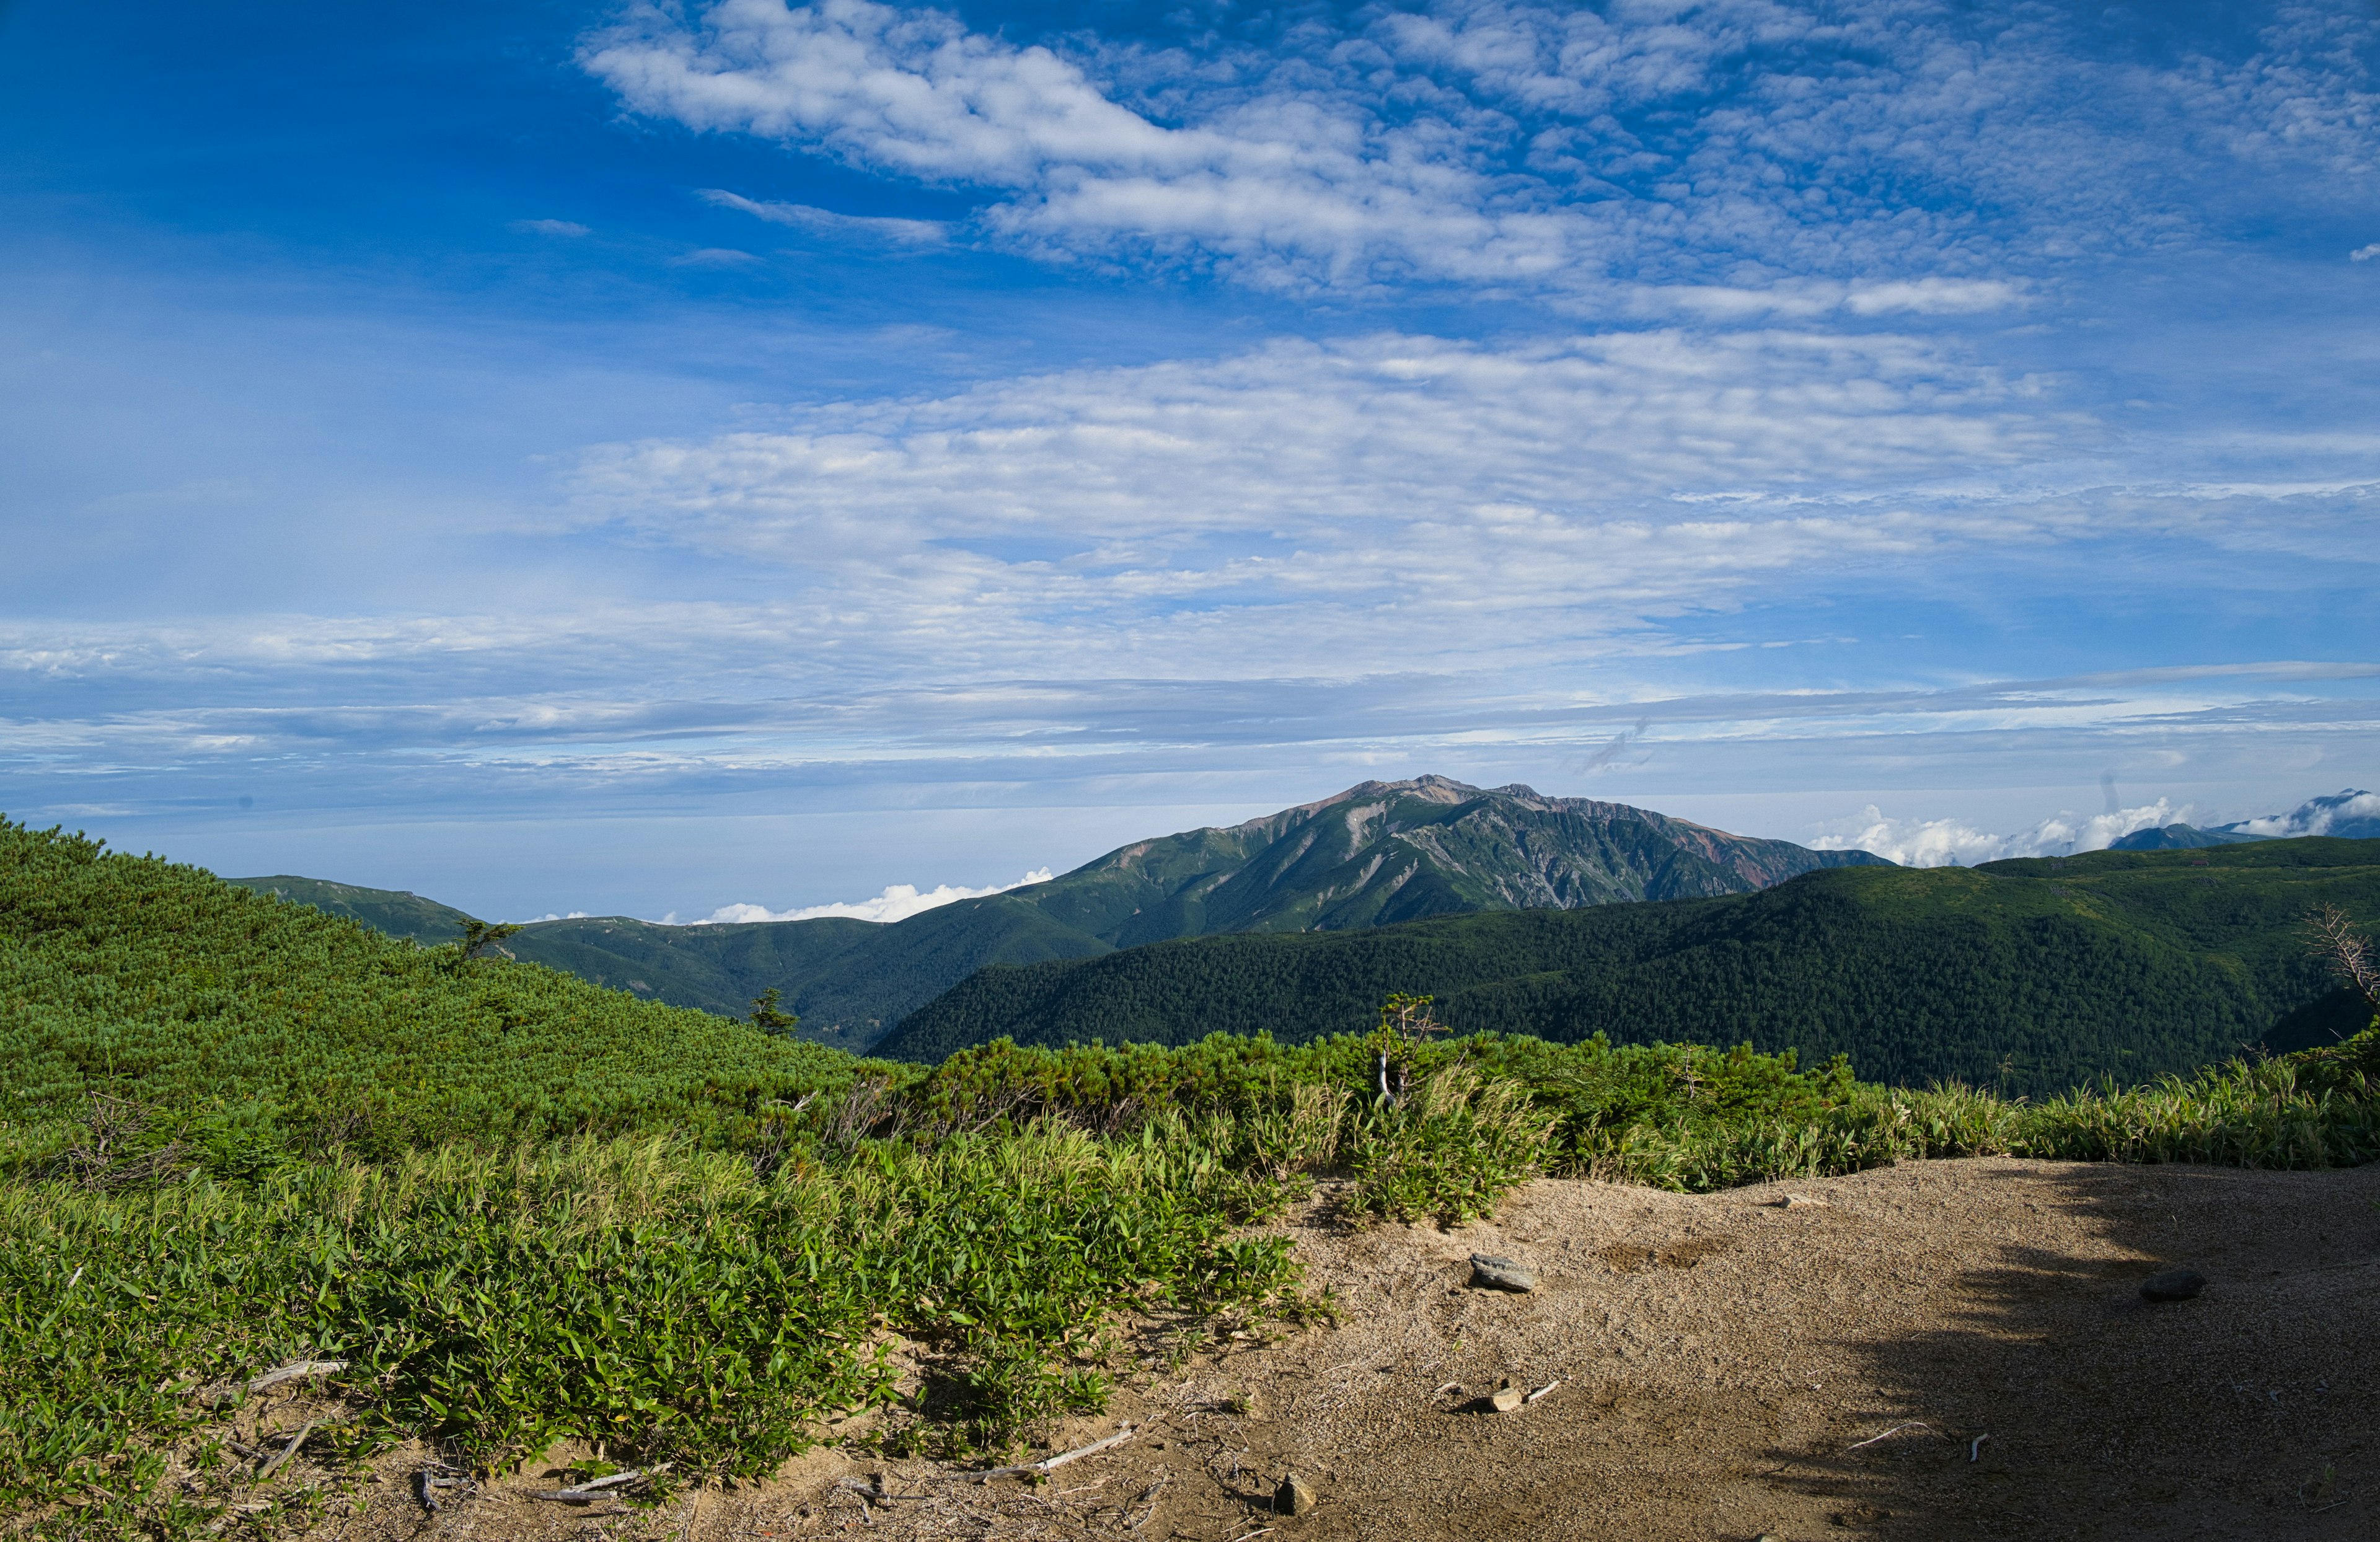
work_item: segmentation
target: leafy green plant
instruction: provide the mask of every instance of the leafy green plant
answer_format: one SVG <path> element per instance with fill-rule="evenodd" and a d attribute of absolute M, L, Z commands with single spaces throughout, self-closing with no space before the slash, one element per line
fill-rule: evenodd
<path fill-rule="evenodd" d="M 1378 1104 L 1358 1115 L 1350 1132 L 1349 1165 L 1353 1183 L 1344 1204 L 1352 1213 L 1409 1220 L 1431 1214 L 1451 1224 L 1486 1216 L 1509 1189 L 1543 1170 L 1554 1117 L 1536 1107 L 1524 1087 L 1509 1081 L 1486 1081 L 1469 1066 L 1449 1064 L 1427 1075 L 1408 1100 Z"/>

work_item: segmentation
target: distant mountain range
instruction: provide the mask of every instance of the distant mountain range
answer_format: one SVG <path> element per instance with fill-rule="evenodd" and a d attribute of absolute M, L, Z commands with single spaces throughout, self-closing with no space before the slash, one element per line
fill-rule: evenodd
<path fill-rule="evenodd" d="M 2330 836 L 2353 839 L 2380 838 L 2380 795 L 2350 788 L 2337 795 L 2312 798 L 2289 813 L 2204 828 L 2179 823 L 2133 832 L 2113 842 L 2110 849 L 2125 851 L 2195 849 L 2250 842 L 2311 836 Z"/>
<path fill-rule="evenodd" d="M 1228 828 L 1203 829 L 1132 844 L 1048 882 L 941 906 L 891 925 L 840 918 L 678 927 L 614 917 L 530 923 L 508 945 L 517 956 L 652 999 L 739 1016 L 763 990 L 776 988 L 801 1019 L 801 1035 L 864 1050 L 911 1012 L 986 966 L 1085 958 L 1159 941 L 1226 933 L 1342 932 L 1463 912 L 1581 907 L 1748 893 L 1815 868 L 1890 865 L 1864 851 L 1816 851 L 1786 842 L 1737 836 L 1627 805 L 1541 795 L 1524 785 L 1481 789 L 1439 776 L 1364 783 L 1334 796 Z M 415 895 L 282 875 L 233 880 L 430 943 L 458 936 L 465 915 Z"/>
<path fill-rule="evenodd" d="M 2012 1095 L 2055 1093 L 2107 1074 L 2132 1084 L 2259 1047 L 2284 1052 L 2358 1031 L 2372 1019 L 2372 1005 L 2337 985 L 2307 946 L 2306 911 L 2331 903 L 2367 924 L 2380 917 L 2380 842 L 2306 837 L 2175 852 L 2109 852 L 1951 868 L 1815 872 L 1749 895 L 1568 911 L 1531 910 L 1451 916 L 1355 931 L 1187 938 L 1086 959 L 982 970 L 908 1016 L 877 1052 L 925 1062 L 1002 1036 L 1043 1046 L 1088 1041 L 1186 1044 L 1212 1032 L 1270 1033 L 1289 1042 L 1369 1027 L 1388 992 L 1433 993 L 1441 1020 L 1459 1031 L 1504 1031 L 1570 1042 L 1602 1033 L 1616 1042 L 1683 1041 L 1798 1050 L 1806 1063 L 1843 1051 L 1863 1075 L 1908 1085 L 1951 1077 Z"/>

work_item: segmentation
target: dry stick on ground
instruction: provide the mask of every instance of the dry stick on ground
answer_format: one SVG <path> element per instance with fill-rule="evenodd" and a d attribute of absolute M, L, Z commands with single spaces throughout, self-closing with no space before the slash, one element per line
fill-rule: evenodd
<path fill-rule="evenodd" d="M 252 1378 L 244 1384 L 217 1385 L 200 1395 L 218 1403 L 236 1390 L 252 1394 L 291 1379 L 344 1370 L 347 1366 L 345 1361 L 306 1359 L 292 1362 Z"/>
<path fill-rule="evenodd" d="M 970 1475 L 978 1481 L 987 1481 L 994 1477 L 1029 1473 L 1045 1474 L 1080 1458 L 1114 1447 L 1131 1439 L 1135 1430 L 1127 1425 L 1116 1434 L 1069 1451 L 1058 1454 L 1036 1463 L 1002 1467 Z"/>
<path fill-rule="evenodd" d="M 1940 1436 L 1940 1432 L 1923 1421 L 1910 1421 L 1895 1426 L 1880 1434 L 1856 1443 L 1846 1449 L 1846 1453 L 1877 1443 L 1908 1429 L 1918 1428 Z M 1944 1439 L 1949 1437 L 1941 1436 Z"/>
<path fill-rule="evenodd" d="M 1130 1506 L 1124 1507 L 1123 1517 L 1129 1530 L 1137 1532 L 1153 1518 L 1156 1508 L 1156 1497 L 1167 1487 L 1170 1480 L 1161 1478 L 1147 1487 L 1132 1503 L 1146 1505 L 1140 1520 L 1136 1522 L 1130 1520 Z"/>
<path fill-rule="evenodd" d="M 246 1385 L 246 1390 L 251 1394 L 287 1380 L 318 1374 L 326 1374 L 346 1369 L 346 1362 L 333 1360 L 299 1360 L 288 1364 L 249 1380 Z"/>
<path fill-rule="evenodd" d="M 285 1447 L 261 1468 L 255 1480 L 261 1483 L 271 1476 L 277 1469 L 289 1461 L 322 1421 L 308 1421 L 290 1439 Z"/>
<path fill-rule="evenodd" d="M 639 1479 L 645 1475 L 641 1469 L 629 1470 L 586 1481 L 560 1490 L 539 1493 L 533 1496 L 538 1499 L 577 1504 L 590 1503 L 602 1499 L 618 1497 L 604 1492 L 610 1488 Z"/>
<path fill-rule="evenodd" d="M 629 1469 L 625 1471 L 585 1481 L 572 1487 L 578 1491 L 594 1491 L 634 1481 L 645 1475 L 641 1469 Z"/>

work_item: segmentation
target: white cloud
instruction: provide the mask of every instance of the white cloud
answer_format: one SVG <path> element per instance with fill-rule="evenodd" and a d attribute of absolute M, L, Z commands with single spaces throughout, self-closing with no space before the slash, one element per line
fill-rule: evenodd
<path fill-rule="evenodd" d="M 1434 130 L 1380 132 L 1358 112 L 1312 95 L 1260 96 L 1196 127 L 1166 127 L 1108 98 L 1080 66 L 1039 46 L 1021 48 L 969 30 L 953 16 L 842 0 L 790 8 L 773 0 L 722 0 L 692 29 L 658 8 L 590 42 L 582 61 L 638 111 L 707 129 L 739 131 L 815 146 L 856 164 L 926 182 L 1006 189 L 1019 195 L 986 212 L 986 222 L 1026 246 L 1130 240 L 1213 248 L 1266 283 L 1362 280 L 1374 255 L 1450 276 L 1539 276 L 1572 260 L 1573 231 L 1536 209 L 1491 210 L 1485 174 L 1430 152 Z"/>
<path fill-rule="evenodd" d="M 698 196 L 718 206 L 735 209 L 771 223 L 805 227 L 831 234 L 863 237 L 900 244 L 920 246 L 942 244 L 947 238 L 947 228 L 941 223 L 908 219 L 848 215 L 801 204 L 757 201 L 722 189 L 701 189 Z"/>
<path fill-rule="evenodd" d="M 2024 286 L 2009 281 L 1929 278 L 1924 280 L 1844 283 L 1810 280 L 1787 281 L 1757 288 L 1700 285 L 1645 286 L 1630 293 L 1627 309 L 1635 314 L 1686 316 L 1715 323 L 1755 322 L 1769 318 L 1808 321 L 1845 312 L 1862 318 L 1894 315 L 1959 315 L 1999 310 L 2022 303 Z"/>
<path fill-rule="evenodd" d="M 908 884 L 892 884 L 873 898 L 856 902 L 840 902 L 775 912 L 753 903 L 724 905 L 703 919 L 685 924 L 710 925 L 803 920 L 825 917 L 844 917 L 880 923 L 894 922 L 956 901 L 990 896 L 1027 885 L 1050 881 L 1054 875 L 1045 867 L 1026 874 L 1015 882 L 978 888 L 942 884 L 926 892 Z M 672 917 L 663 924 L 677 924 Z"/>
<path fill-rule="evenodd" d="M 1872 804 L 1859 815 L 1834 822 L 1808 844 L 1819 850 L 1864 850 L 1908 867 L 1969 865 L 2011 857 L 2058 856 L 2106 849 L 2119 839 L 2134 832 L 2187 820 L 2188 807 L 2176 808 L 2162 797 L 2153 804 L 2090 817 L 2064 811 L 2027 830 L 2007 834 L 1985 832 L 1956 818 L 1920 820 L 1891 818 Z"/>
<path fill-rule="evenodd" d="M 709 248 L 693 250 L 672 259 L 673 264 L 682 266 L 731 268 L 750 266 L 760 263 L 764 260 L 752 253 L 734 249 Z"/>
<path fill-rule="evenodd" d="M 2380 257 L 2380 243 L 2374 243 L 2350 252 L 2350 260 L 2356 262 L 2362 262 Z"/>
<path fill-rule="evenodd" d="M 1692 6 L 1590 7 L 1443 0 L 1423 11 L 1366 9 L 1341 26 L 1310 16 L 1263 41 L 1160 50 L 1072 36 L 1062 46 L 1018 45 L 943 12 L 849 1 L 724 0 L 689 11 L 650 4 L 585 42 L 580 61 L 636 111 L 709 130 L 770 138 L 900 180 L 980 190 L 984 228 L 1044 257 L 1209 261 L 1245 281 L 1277 288 L 1356 288 L 1416 281 L 1584 297 L 1672 285 L 1754 293 L 1815 277 L 1862 287 L 1868 313 L 1969 311 L 2007 302 L 2010 267 L 2047 271 L 2072 255 L 2166 242 L 2195 218 L 2214 166 L 2307 171 L 2348 186 L 2368 176 L 2374 98 L 2357 62 L 2375 32 L 2369 19 L 2298 12 L 2223 55 L 2203 49 L 2176 66 L 2115 53 L 2087 27 L 2047 14 L 1916 9 L 1881 0 L 1714 0 Z"/>
<path fill-rule="evenodd" d="M 547 218 L 519 220 L 511 222 L 509 227 L 516 232 L 564 237 L 580 237 L 591 234 L 590 227 L 575 222 Z"/>
<path fill-rule="evenodd" d="M 1884 495 L 1944 475 L 2017 464 L 2090 427 L 2046 409 L 2037 389 L 1907 337 L 1772 331 L 1712 338 L 1659 331 L 1570 337 L 1500 348 L 1393 334 L 1325 345 L 1286 341 L 1215 361 L 1084 370 L 994 383 L 938 399 L 851 403 L 796 413 L 784 430 L 610 447 L 589 456 L 580 477 L 580 509 L 650 539 L 781 565 L 833 592 L 834 628 L 979 659 L 1010 637 L 1048 662 L 1093 635 L 1109 668 L 1213 669 L 1229 654 L 1277 661 L 1328 635 L 1336 667 L 1375 667 L 1410 655 L 1412 626 L 1428 617 L 1460 625 L 1436 640 L 1439 657 L 1632 627 L 1652 615 L 1726 604 L 1745 583 L 1791 568 L 1891 560 L 1944 540 L 2039 539 L 2070 516 L 2059 507 L 1954 507 Z"/>
<path fill-rule="evenodd" d="M 2227 830 L 2277 838 L 2325 835 L 2338 826 L 2350 821 L 2380 819 L 2380 794 L 2362 792 L 2341 796 L 2311 800 L 2287 814 L 2253 818 L 2221 827 Z"/>

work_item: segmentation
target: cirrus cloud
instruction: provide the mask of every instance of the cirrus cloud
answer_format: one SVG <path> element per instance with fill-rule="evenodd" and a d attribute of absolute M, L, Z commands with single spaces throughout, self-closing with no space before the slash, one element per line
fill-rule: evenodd
<path fill-rule="evenodd" d="M 2312 6 L 2174 61 L 2108 50 L 2083 20 L 2042 12 L 1911 6 L 1871 0 L 1713 0 L 1685 7 L 1581 7 L 1478 0 L 1302 18 L 1265 42 L 1148 49 L 1078 36 L 1027 45 L 974 30 L 951 13 L 855 0 L 720 0 L 692 11 L 646 5 L 584 42 L 580 62 L 637 112 L 705 130 L 768 138 L 904 182 L 979 190 L 985 231 L 1045 258 L 1208 263 L 1261 287 L 1309 291 L 1421 283 L 1622 303 L 1643 284 L 1753 291 L 1826 277 L 1856 314 L 1997 307 L 2016 292 L 2010 272 L 2168 242 L 2214 217 L 2207 163 L 2303 174 L 2350 201 L 2373 180 L 2372 18 Z"/>

